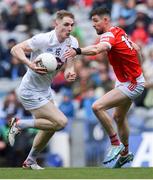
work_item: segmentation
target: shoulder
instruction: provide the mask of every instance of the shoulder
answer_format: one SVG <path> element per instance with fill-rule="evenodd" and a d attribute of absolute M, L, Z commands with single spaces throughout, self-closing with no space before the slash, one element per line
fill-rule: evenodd
<path fill-rule="evenodd" d="M 71 42 L 78 42 L 77 38 L 73 37 L 75 36 L 70 35 Z"/>
<path fill-rule="evenodd" d="M 44 47 L 44 45 L 45 47 L 47 43 L 48 45 L 50 33 L 41 33 L 34 35 L 31 39 L 27 40 L 27 41 L 29 45 L 33 50 L 36 49 L 40 49 Z"/>
<path fill-rule="evenodd" d="M 48 40 L 49 37 L 50 39 L 51 35 L 52 37 L 54 33 L 52 32 L 54 31 L 50 31 L 50 32 L 35 34 L 37 35 L 33 36 L 33 38 L 36 38 L 44 40 Z"/>
<path fill-rule="evenodd" d="M 70 35 L 70 39 L 69 37 L 70 41 L 71 47 L 77 48 L 79 45 L 78 41 L 74 36 Z"/>
<path fill-rule="evenodd" d="M 42 42 L 46 40 L 47 38 L 47 37 L 46 33 L 41 33 L 34 35 L 30 40 L 33 42 Z"/>
<path fill-rule="evenodd" d="M 55 36 L 56 32 L 55 34 L 55 30 L 52 30 L 52 31 L 44 33 L 43 34 L 48 37 L 50 38 L 54 36 Z"/>
<path fill-rule="evenodd" d="M 47 33 L 40 33 L 35 35 L 32 37 L 37 37 L 42 38 L 47 36 Z"/>
<path fill-rule="evenodd" d="M 124 34 L 125 35 L 126 34 L 124 30 L 122 28 L 118 27 L 111 27 L 108 32 L 106 32 L 101 35 L 101 39 L 108 38 L 114 38 L 115 39 L 119 36 L 120 36 Z"/>
<path fill-rule="evenodd" d="M 115 36 L 119 34 L 126 34 L 124 30 L 122 28 L 115 26 L 117 27 L 111 27 L 110 29 L 110 33 L 111 31 L 113 35 L 114 33 L 114 37 Z"/>
<path fill-rule="evenodd" d="M 109 31 L 104 33 L 101 35 L 101 38 L 105 38 L 110 37 L 114 38 L 115 37 L 113 33 L 114 32 Z"/>

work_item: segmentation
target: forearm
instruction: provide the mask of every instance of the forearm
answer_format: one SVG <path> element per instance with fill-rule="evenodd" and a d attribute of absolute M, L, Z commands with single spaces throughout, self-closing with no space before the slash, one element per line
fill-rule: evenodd
<path fill-rule="evenodd" d="M 93 45 L 94 46 L 88 46 L 84 48 L 81 48 L 81 54 L 84 55 L 95 55 L 101 53 L 99 52 L 97 47 Z"/>
<path fill-rule="evenodd" d="M 19 46 L 21 45 L 17 45 L 15 46 L 11 49 L 11 53 L 14 57 L 18 59 L 19 62 L 20 60 L 20 63 L 27 64 L 25 65 L 30 66 L 31 62 L 29 60 L 26 56 L 24 50 Z"/>
<path fill-rule="evenodd" d="M 142 65 L 143 61 L 144 61 L 143 58 L 141 51 L 139 51 L 141 52 L 137 51 L 138 58 L 141 65 Z"/>
<path fill-rule="evenodd" d="M 138 58 L 141 65 L 143 61 L 143 58 L 141 50 L 139 46 L 133 42 L 131 41 L 133 47 L 137 52 Z"/>
<path fill-rule="evenodd" d="M 98 44 L 89 46 L 82 48 L 72 48 L 66 51 L 64 55 L 64 56 L 66 59 L 75 57 L 77 55 L 82 55 L 80 54 L 85 55 L 96 55 L 100 53 L 105 53 L 111 49 L 110 45 L 107 43 L 100 43 Z"/>
<path fill-rule="evenodd" d="M 81 54 L 86 55 L 96 55 L 100 53 L 103 53 L 110 50 L 110 48 L 108 44 L 104 43 L 100 43 L 98 44 L 89 46 L 82 48 L 81 49 Z"/>
<path fill-rule="evenodd" d="M 75 71 L 74 63 L 73 58 L 69 58 L 68 60 L 67 58 L 65 69 L 65 71 Z"/>
<path fill-rule="evenodd" d="M 76 78 L 76 75 L 74 62 L 72 58 L 71 58 L 67 59 L 67 60 L 65 69 L 64 74 L 65 79 L 69 82 L 73 82 Z"/>

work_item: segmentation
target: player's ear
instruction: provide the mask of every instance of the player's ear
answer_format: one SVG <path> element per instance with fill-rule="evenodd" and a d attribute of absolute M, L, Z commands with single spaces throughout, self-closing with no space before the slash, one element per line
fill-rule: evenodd
<path fill-rule="evenodd" d="M 104 22 L 108 22 L 110 18 L 106 15 L 104 15 L 103 18 Z"/>
<path fill-rule="evenodd" d="M 105 22 L 108 21 L 108 17 L 106 16 L 104 16 L 103 19 Z"/>
<path fill-rule="evenodd" d="M 59 22 L 59 20 L 57 18 L 55 21 L 55 26 L 58 26 Z"/>

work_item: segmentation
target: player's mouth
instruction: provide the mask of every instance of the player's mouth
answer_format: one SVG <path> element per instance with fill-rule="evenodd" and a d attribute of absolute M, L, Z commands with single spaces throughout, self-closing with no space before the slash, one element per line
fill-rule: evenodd
<path fill-rule="evenodd" d="M 65 36 L 70 36 L 70 32 L 69 32 L 65 34 L 67 35 Z"/>

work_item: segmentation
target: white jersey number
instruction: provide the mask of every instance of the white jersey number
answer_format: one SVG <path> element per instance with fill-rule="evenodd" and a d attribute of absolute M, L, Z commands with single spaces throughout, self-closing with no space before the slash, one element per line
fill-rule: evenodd
<path fill-rule="evenodd" d="M 130 43 L 127 37 L 126 36 L 122 36 L 122 41 L 124 41 L 128 47 L 132 50 L 133 48 Z"/>

